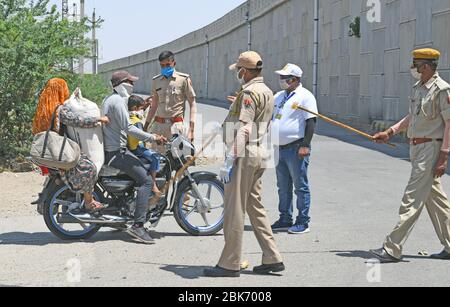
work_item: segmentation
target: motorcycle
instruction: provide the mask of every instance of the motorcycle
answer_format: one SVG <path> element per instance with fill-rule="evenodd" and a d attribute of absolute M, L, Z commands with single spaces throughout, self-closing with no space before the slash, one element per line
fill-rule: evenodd
<path fill-rule="evenodd" d="M 149 228 L 155 228 L 167 211 L 172 212 L 179 226 L 190 235 L 197 236 L 211 236 L 222 230 L 224 218 L 224 185 L 218 178 L 216 174 L 203 171 L 191 173 L 189 169 L 191 159 L 195 153 L 194 145 L 184 137 L 175 135 L 169 142 L 165 144 L 166 151 L 165 155 L 158 154 L 161 168 L 157 175 L 157 185 L 164 195 L 157 203 L 150 202 L 147 217 Z M 125 230 L 133 224 L 136 196 L 135 182 L 124 173 L 107 165 L 102 168 L 93 195 L 95 200 L 108 205 L 106 209 L 94 214 L 82 212 L 74 213 L 73 208 L 78 207 L 83 203 L 82 194 L 71 191 L 69 187 L 63 183 L 58 170 L 48 169 L 36 164 L 47 179 L 38 201 L 35 202 L 49 230 L 62 240 L 84 240 L 93 236 L 103 227 Z M 148 162 L 144 165 L 149 168 Z"/>

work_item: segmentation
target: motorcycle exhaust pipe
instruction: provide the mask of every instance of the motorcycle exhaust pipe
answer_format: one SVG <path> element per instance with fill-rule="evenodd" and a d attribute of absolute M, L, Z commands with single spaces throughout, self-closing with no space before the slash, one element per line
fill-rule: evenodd
<path fill-rule="evenodd" d="M 59 215 L 57 219 L 59 223 L 68 224 L 77 224 L 81 223 L 90 224 L 98 224 L 100 225 L 105 224 L 109 225 L 124 224 L 129 223 L 130 219 L 122 217 L 105 215 L 100 217 L 95 217 L 89 214 L 85 214 L 79 215 L 72 214 L 68 213 L 70 214 L 65 214 Z"/>
<path fill-rule="evenodd" d="M 59 214 L 57 217 L 57 222 L 63 224 L 78 224 L 81 222 L 78 220 L 74 217 L 68 214 Z"/>

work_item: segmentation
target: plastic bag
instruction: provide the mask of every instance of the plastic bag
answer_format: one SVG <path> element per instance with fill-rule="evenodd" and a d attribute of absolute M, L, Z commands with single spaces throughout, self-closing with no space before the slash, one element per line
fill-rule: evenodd
<path fill-rule="evenodd" d="M 97 169 L 97 176 L 100 171 L 105 161 L 104 152 L 103 133 L 102 128 L 100 125 L 94 128 L 82 128 L 67 126 L 67 132 L 68 136 L 79 144 L 82 152 L 84 154 L 94 163 Z M 82 117 L 101 117 L 101 112 L 97 104 L 82 97 L 81 89 L 76 89 L 70 98 L 64 105 L 72 112 Z"/>

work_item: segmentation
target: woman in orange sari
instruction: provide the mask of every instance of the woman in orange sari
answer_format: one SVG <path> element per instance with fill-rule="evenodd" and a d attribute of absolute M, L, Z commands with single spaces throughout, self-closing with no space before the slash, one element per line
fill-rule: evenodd
<path fill-rule="evenodd" d="M 51 124 L 51 119 L 53 114 L 58 107 L 62 105 L 69 99 L 70 95 L 68 86 L 65 80 L 57 78 L 54 78 L 49 80 L 40 95 L 38 104 L 33 122 L 32 131 L 33 135 L 46 131 L 50 128 Z M 58 130 L 57 125 L 55 127 L 56 131 Z"/>
<path fill-rule="evenodd" d="M 52 121 L 52 117 L 56 110 L 62 106 L 69 99 L 70 95 L 68 85 L 64 79 L 54 78 L 49 80 L 40 95 L 38 104 L 33 122 L 32 131 L 34 135 L 46 131 L 51 127 Z M 70 188 L 84 194 L 84 200 L 82 205 L 87 212 L 96 212 L 105 208 L 105 206 L 93 199 L 93 193 L 96 180 L 96 170 L 95 166 L 88 158 L 83 156 L 80 160 L 79 164 L 73 169 L 66 172 L 62 172 L 62 179 Z M 55 115 L 55 123 L 54 128 L 55 132 L 59 132 L 59 117 Z M 67 125 L 66 118 L 75 118 L 74 114 L 68 114 L 64 113 L 62 120 Z M 95 120 L 99 122 L 105 122 L 104 118 Z M 76 118 L 81 121 L 84 119 Z"/>

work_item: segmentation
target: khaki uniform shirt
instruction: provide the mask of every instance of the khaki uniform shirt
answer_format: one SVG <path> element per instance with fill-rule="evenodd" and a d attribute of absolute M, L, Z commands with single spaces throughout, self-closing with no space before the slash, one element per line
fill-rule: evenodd
<path fill-rule="evenodd" d="M 263 137 L 267 134 L 272 117 L 274 108 L 274 97 L 272 91 L 265 85 L 263 77 L 258 77 L 243 86 L 242 90 L 238 95 L 235 101 L 230 108 L 229 113 L 224 122 L 224 134 L 223 139 L 228 148 L 234 143 L 237 133 L 240 127 L 238 123 L 242 122 L 246 124 L 253 123 L 257 126 L 253 127 L 253 131 L 248 143 L 252 144 L 257 144 L 262 141 Z"/>
<path fill-rule="evenodd" d="M 163 118 L 184 117 L 186 100 L 191 99 L 196 97 L 196 95 L 189 75 L 175 71 L 172 77 L 168 79 L 161 75 L 159 75 L 153 78 L 152 87 L 152 96 L 158 95 L 159 102 L 156 116 Z"/>
<path fill-rule="evenodd" d="M 445 122 L 450 119 L 450 85 L 441 78 L 437 72 L 426 84 L 422 84 L 420 81 L 414 85 L 411 99 L 410 110 L 411 118 L 408 131 L 408 138 L 422 138 L 441 139 L 444 137 L 445 129 Z"/>

